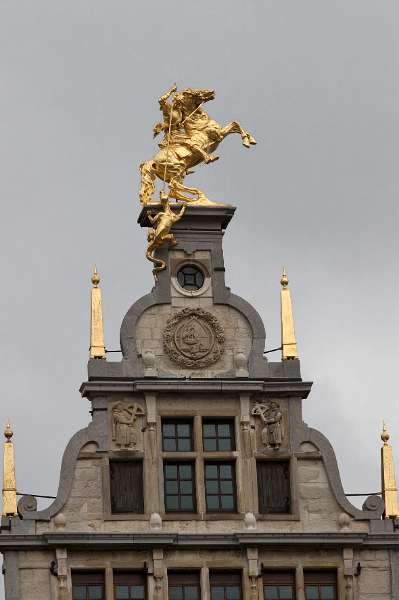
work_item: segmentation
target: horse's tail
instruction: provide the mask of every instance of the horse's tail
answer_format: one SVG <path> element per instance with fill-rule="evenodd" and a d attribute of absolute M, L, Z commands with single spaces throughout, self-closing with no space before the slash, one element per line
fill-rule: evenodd
<path fill-rule="evenodd" d="M 166 268 L 166 262 L 163 260 L 154 256 L 155 251 L 155 247 L 153 246 L 149 246 L 146 253 L 146 258 L 151 262 L 154 264 L 153 273 L 155 278 L 157 278 L 158 273 Z"/>
<path fill-rule="evenodd" d="M 145 162 L 140 165 L 141 180 L 140 191 L 140 202 L 144 205 L 150 203 L 153 195 L 155 191 L 155 180 L 156 178 L 153 166 L 153 162 L 154 161 L 150 160 Z"/>

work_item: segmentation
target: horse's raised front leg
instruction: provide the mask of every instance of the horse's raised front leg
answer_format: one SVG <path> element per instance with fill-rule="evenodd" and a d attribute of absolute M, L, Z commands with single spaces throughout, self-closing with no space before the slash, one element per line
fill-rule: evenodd
<path fill-rule="evenodd" d="M 228 124 L 223 128 L 221 130 L 222 140 L 228 135 L 235 133 L 239 133 L 241 137 L 243 145 L 248 148 L 252 145 L 254 145 L 257 143 L 255 139 L 248 131 L 244 130 L 238 122 L 234 121 Z"/>

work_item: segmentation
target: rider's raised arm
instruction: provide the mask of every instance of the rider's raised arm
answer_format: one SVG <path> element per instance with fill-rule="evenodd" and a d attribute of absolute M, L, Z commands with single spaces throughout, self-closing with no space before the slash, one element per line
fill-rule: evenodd
<path fill-rule="evenodd" d="M 164 119 L 167 119 L 169 117 L 172 106 L 167 102 L 170 96 L 175 92 L 176 92 L 177 88 L 176 84 L 174 84 L 166 93 L 159 98 L 159 102 L 160 108 L 164 116 Z"/>

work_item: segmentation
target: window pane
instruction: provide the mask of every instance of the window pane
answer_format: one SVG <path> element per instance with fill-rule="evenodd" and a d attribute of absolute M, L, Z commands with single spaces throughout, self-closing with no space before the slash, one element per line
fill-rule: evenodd
<path fill-rule="evenodd" d="M 189 424 L 178 424 L 177 427 L 177 433 L 178 437 L 190 437 L 190 429 L 191 429 Z"/>
<path fill-rule="evenodd" d="M 207 496 L 206 500 L 207 506 L 207 510 L 210 511 L 215 510 L 219 510 L 219 497 L 217 496 Z"/>
<path fill-rule="evenodd" d="M 210 481 L 206 481 L 206 493 L 209 494 L 217 494 L 219 491 L 219 484 L 217 480 L 208 480 Z"/>
<path fill-rule="evenodd" d="M 166 465 L 165 468 L 165 477 L 168 479 L 176 479 L 177 477 L 177 466 L 175 465 Z"/>
<path fill-rule="evenodd" d="M 213 478 L 211 479 L 216 479 L 218 476 L 218 470 L 216 465 L 209 465 L 209 464 L 205 466 L 205 470 L 206 478 L 208 479 Z"/>
<path fill-rule="evenodd" d="M 306 585 L 305 588 L 306 600 L 320 600 L 318 592 L 318 586 L 310 585 Z"/>
<path fill-rule="evenodd" d="M 278 600 L 278 590 L 277 586 L 272 586 L 266 585 L 268 586 L 264 586 L 264 600 Z"/>
<path fill-rule="evenodd" d="M 89 600 L 102 600 L 103 596 L 103 590 L 102 586 L 90 586 L 88 590 L 89 592 L 88 596 Z"/>
<path fill-rule="evenodd" d="M 335 593 L 334 586 L 328 585 L 323 585 L 319 587 L 321 592 L 320 596 L 322 600 L 334 600 L 335 596 Z"/>
<path fill-rule="evenodd" d="M 183 600 L 183 588 L 180 586 L 176 586 L 170 587 L 169 585 L 169 596 L 170 600 Z"/>
<path fill-rule="evenodd" d="M 229 437 L 231 436 L 231 432 L 230 425 L 228 424 L 224 424 L 220 423 L 217 427 L 218 427 L 218 436 L 221 437 Z"/>
<path fill-rule="evenodd" d="M 292 600 L 293 597 L 292 592 L 292 586 L 279 586 L 280 595 L 280 599 L 283 600 Z"/>
<path fill-rule="evenodd" d="M 192 494 L 193 488 L 192 481 L 188 480 L 186 481 L 181 481 L 180 486 L 180 493 L 183 494 Z"/>
<path fill-rule="evenodd" d="M 170 496 L 166 496 L 166 510 L 177 510 L 179 506 L 178 501 L 178 496 L 172 496 L 168 495 Z"/>
<path fill-rule="evenodd" d="M 178 451 L 183 452 L 188 452 L 192 450 L 191 439 L 189 438 L 179 438 L 178 441 Z"/>
<path fill-rule="evenodd" d="M 220 465 L 220 477 L 224 479 L 227 478 L 231 478 L 232 474 L 232 472 L 231 465 L 227 464 L 223 465 L 224 464 Z"/>
<path fill-rule="evenodd" d="M 163 433 L 164 437 L 175 437 L 175 425 L 173 424 L 163 424 Z"/>
<path fill-rule="evenodd" d="M 233 492 L 233 482 L 230 480 L 220 481 L 220 489 L 221 493 L 228 494 L 232 494 Z"/>
<path fill-rule="evenodd" d="M 234 506 L 234 500 L 233 496 L 221 496 L 221 508 L 225 510 L 233 510 Z"/>
<path fill-rule="evenodd" d="M 179 469 L 179 473 L 180 479 L 191 479 L 192 477 L 192 469 L 191 465 L 180 465 Z"/>
<path fill-rule="evenodd" d="M 193 511 L 193 501 L 192 496 L 181 496 L 181 509 L 184 511 Z"/>
<path fill-rule="evenodd" d="M 168 480 L 165 482 L 165 486 L 166 494 L 177 494 L 178 492 L 178 481 Z"/>
<path fill-rule="evenodd" d="M 86 587 L 84 586 L 73 586 L 73 596 L 74 600 L 86 600 Z"/>
<path fill-rule="evenodd" d="M 208 452 L 212 452 L 217 450 L 217 448 L 216 439 L 208 438 L 204 438 L 204 451 Z"/>
<path fill-rule="evenodd" d="M 198 588 L 194 586 L 185 586 L 185 600 L 197 600 L 198 598 Z"/>
<path fill-rule="evenodd" d="M 221 451 L 229 451 L 233 448 L 231 446 L 231 442 L 230 438 L 219 438 L 218 442 L 219 446 L 218 450 Z"/>
<path fill-rule="evenodd" d="M 145 597 L 144 592 L 144 586 L 131 586 L 130 589 L 131 599 L 134 600 L 144 600 Z"/>
<path fill-rule="evenodd" d="M 203 427 L 203 436 L 206 437 L 215 437 L 216 435 L 216 428 L 215 424 L 204 424 Z"/>
<path fill-rule="evenodd" d="M 116 600 L 122 600 L 129 599 L 129 586 L 119 585 L 117 585 L 115 589 L 116 596 Z"/>
<path fill-rule="evenodd" d="M 211 588 L 211 600 L 224 600 L 224 587 L 216 586 L 215 586 Z"/>
<path fill-rule="evenodd" d="M 240 588 L 237 586 L 230 586 L 226 587 L 226 599 L 229 600 L 239 600 L 240 598 Z"/>
<path fill-rule="evenodd" d="M 176 451 L 176 442 L 174 438 L 164 438 L 163 444 L 163 448 L 165 452 L 172 452 Z"/>

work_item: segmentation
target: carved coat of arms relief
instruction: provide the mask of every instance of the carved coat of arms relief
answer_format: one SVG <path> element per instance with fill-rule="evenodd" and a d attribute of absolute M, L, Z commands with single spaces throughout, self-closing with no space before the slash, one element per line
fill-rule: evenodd
<path fill-rule="evenodd" d="M 186 308 L 169 318 L 163 334 L 163 342 L 165 351 L 172 361 L 183 367 L 192 368 L 201 368 L 209 366 L 217 362 L 224 352 L 225 337 L 223 328 L 215 316 L 210 313 L 199 308 Z"/>

